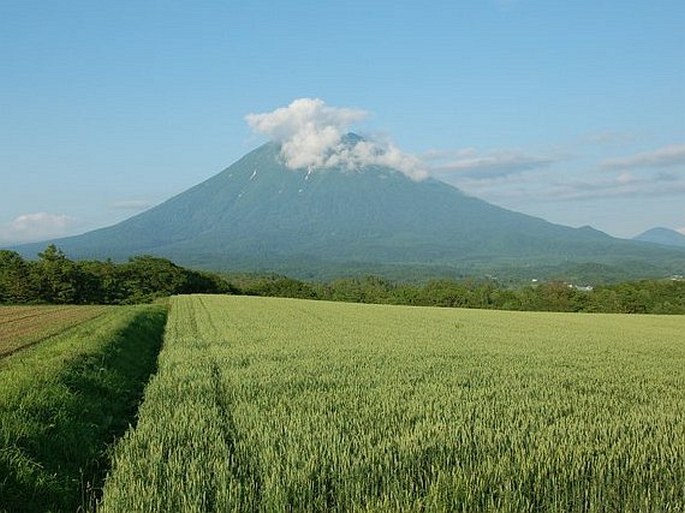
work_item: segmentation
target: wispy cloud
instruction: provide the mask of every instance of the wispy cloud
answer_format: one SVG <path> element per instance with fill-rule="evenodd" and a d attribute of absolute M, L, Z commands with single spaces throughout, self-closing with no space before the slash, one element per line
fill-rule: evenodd
<path fill-rule="evenodd" d="M 586 135 L 583 139 L 583 142 L 598 145 L 617 145 L 629 143 L 635 141 L 635 136 L 631 133 L 608 130 L 597 132 Z"/>
<path fill-rule="evenodd" d="M 603 161 L 601 165 L 605 169 L 630 169 L 639 168 L 666 167 L 685 164 L 685 144 L 675 144 L 662 147 L 654 151 L 638 153 L 627 157 L 607 159 Z"/>
<path fill-rule="evenodd" d="M 600 197 L 615 197 L 632 196 L 645 192 L 644 185 L 649 184 L 646 180 L 638 178 L 629 173 L 623 173 L 617 176 L 605 179 L 597 180 L 575 180 L 553 184 L 553 190 L 555 191 L 554 198 L 562 200 L 595 198 Z"/>
<path fill-rule="evenodd" d="M 15 243 L 31 242 L 49 239 L 66 235 L 77 223 L 77 220 L 69 216 L 62 214 L 54 214 L 43 212 L 23 214 L 17 217 L 10 222 L 0 226 L 0 240 L 6 244 Z"/>
<path fill-rule="evenodd" d="M 370 165 L 378 165 L 392 167 L 417 180 L 425 178 L 427 173 L 421 161 L 414 156 L 403 152 L 391 143 L 366 139 L 352 143 L 345 142 L 344 138 L 351 126 L 365 119 L 369 115 L 365 110 L 327 106 L 321 99 L 301 98 L 294 100 L 289 106 L 279 108 L 271 112 L 248 114 L 245 118 L 249 126 L 254 130 L 281 144 L 281 155 L 287 167 L 294 169 L 305 168 L 311 170 L 334 167 L 354 169 Z"/>
<path fill-rule="evenodd" d="M 140 211 L 145 210 L 155 205 L 151 200 L 145 199 L 127 199 L 123 200 L 117 201 L 111 204 L 111 208 L 118 210 Z"/>
<path fill-rule="evenodd" d="M 554 201 L 567 201 L 612 198 L 639 198 L 662 197 L 685 194 L 685 181 L 679 180 L 674 180 L 669 176 L 654 175 L 640 176 L 630 172 L 624 172 L 615 176 L 593 179 L 589 178 L 563 181 L 551 181 L 544 189 L 544 194 L 539 194 L 539 199 Z"/>
<path fill-rule="evenodd" d="M 453 176 L 447 181 L 469 193 L 496 203 L 514 201 L 519 202 L 551 202 L 596 200 L 616 198 L 651 198 L 679 196 L 685 194 L 685 178 L 668 173 L 648 173 L 640 171 L 623 171 L 610 174 L 605 171 L 584 172 L 579 170 L 574 171 L 559 169 L 543 169 L 538 172 L 513 174 L 503 176 L 479 178 L 459 177 Z"/>
<path fill-rule="evenodd" d="M 445 177 L 450 175 L 479 180 L 498 178 L 546 167 L 560 160 L 560 158 L 540 155 L 532 155 L 519 150 L 496 150 L 485 153 L 478 153 L 473 147 L 452 152 L 430 152 L 424 155 L 424 159 L 434 162 L 430 168 L 433 175 Z"/>
<path fill-rule="evenodd" d="M 644 198 L 671 197 L 685 194 L 685 175 L 673 166 L 685 163 L 685 144 L 666 146 L 651 152 L 636 153 L 625 158 L 597 160 L 578 154 L 569 155 L 560 150 L 543 153 L 537 153 L 521 150 L 493 150 L 482 153 L 471 148 L 450 152 L 429 152 L 423 156 L 431 165 L 432 174 L 470 193 L 492 201 L 568 201 L 619 198 Z M 612 138 L 614 134 L 607 134 L 607 138 Z"/>

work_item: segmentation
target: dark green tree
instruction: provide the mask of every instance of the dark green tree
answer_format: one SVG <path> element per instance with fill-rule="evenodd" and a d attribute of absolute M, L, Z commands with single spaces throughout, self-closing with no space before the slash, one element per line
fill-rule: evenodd
<path fill-rule="evenodd" d="M 127 298 L 126 302 L 132 303 L 147 302 L 159 297 L 191 292 L 185 270 L 167 259 L 148 255 L 131 257 L 128 263 L 122 266 L 123 279 Z"/>
<path fill-rule="evenodd" d="M 127 291 L 125 287 L 123 273 L 120 265 L 114 263 L 110 260 L 102 262 L 100 261 L 81 261 L 77 263 L 79 269 L 83 275 L 84 294 L 87 303 L 114 304 L 120 304 L 125 302 L 127 298 Z"/>
<path fill-rule="evenodd" d="M 255 277 L 244 285 L 242 292 L 249 295 L 267 296 L 276 297 L 286 297 L 306 299 L 313 299 L 317 298 L 317 293 L 311 285 L 302 281 L 277 274 L 271 274 L 263 276 Z"/>
<path fill-rule="evenodd" d="M 38 299 L 36 283 L 29 264 L 17 252 L 6 250 L 0 250 L 0 303 L 27 303 Z"/>
<path fill-rule="evenodd" d="M 33 266 L 34 275 L 38 286 L 38 295 L 41 300 L 51 303 L 81 303 L 86 302 L 84 297 L 86 286 L 83 274 L 75 263 L 66 257 L 62 250 L 51 244 L 42 252 L 38 254 L 39 259 Z"/>

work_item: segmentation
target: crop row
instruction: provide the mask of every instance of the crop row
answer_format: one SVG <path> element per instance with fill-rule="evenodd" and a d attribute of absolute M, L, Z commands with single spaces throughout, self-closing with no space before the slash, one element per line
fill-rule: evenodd
<path fill-rule="evenodd" d="M 682 318 L 494 312 L 345 304 L 261 298 L 199 296 L 174 298 L 158 372 L 148 386 L 137 427 L 118 446 L 101 508 L 104 513 L 124 511 L 325 511 L 672 512 L 685 510 L 685 350 Z"/>
<path fill-rule="evenodd" d="M 25 347 L 77 325 L 104 313 L 109 308 L 105 306 L 55 306 L 43 305 L 41 306 L 0 306 L 0 357 L 10 354 L 21 348 Z"/>

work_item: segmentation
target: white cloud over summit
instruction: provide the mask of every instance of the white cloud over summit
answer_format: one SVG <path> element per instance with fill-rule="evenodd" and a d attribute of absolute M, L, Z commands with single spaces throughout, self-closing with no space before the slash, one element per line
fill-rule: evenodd
<path fill-rule="evenodd" d="M 352 125 L 365 119 L 369 114 L 365 111 L 357 109 L 332 107 L 327 105 L 321 99 L 301 98 L 293 101 L 290 105 L 265 113 L 250 113 L 245 118 L 248 124 L 253 130 L 264 135 L 281 144 L 281 154 L 287 167 L 294 169 L 306 168 L 311 170 L 334 167 L 354 169 L 370 165 L 380 165 L 397 169 L 414 180 L 420 180 L 427 177 L 427 172 L 420 160 L 414 156 L 403 152 L 391 143 L 366 140 L 359 141 L 354 144 L 346 144 L 344 138 Z"/>
<path fill-rule="evenodd" d="M 663 211 L 665 219 L 672 214 L 667 211 L 685 195 L 685 175 L 681 172 L 685 163 L 685 143 L 676 143 L 640 152 L 634 143 L 636 137 L 625 131 L 603 131 L 576 141 L 533 147 L 507 147 L 508 141 L 498 141 L 496 146 L 483 149 L 456 146 L 426 151 L 416 156 L 403 152 L 391 143 L 368 138 L 352 141 L 345 137 L 352 127 L 366 119 L 369 114 L 361 109 L 332 107 L 317 98 L 301 98 L 271 112 L 249 114 L 245 118 L 251 129 L 281 144 L 281 159 L 289 168 L 314 170 L 335 167 L 353 170 L 369 165 L 381 165 L 397 169 L 417 181 L 430 175 L 470 194 L 502 206 L 544 217 L 548 204 L 560 212 L 565 211 L 571 219 L 583 219 L 582 224 L 588 224 L 588 214 L 575 206 L 582 200 L 586 205 L 603 204 L 619 209 L 629 202 L 654 205 L 654 211 Z M 609 221 L 598 226 L 613 233 Z M 620 147 L 625 155 L 613 155 Z M 636 230 L 624 229 L 624 236 Z M 682 220 L 672 225 L 683 227 Z M 556 222 L 563 222 L 563 217 L 557 217 Z"/>

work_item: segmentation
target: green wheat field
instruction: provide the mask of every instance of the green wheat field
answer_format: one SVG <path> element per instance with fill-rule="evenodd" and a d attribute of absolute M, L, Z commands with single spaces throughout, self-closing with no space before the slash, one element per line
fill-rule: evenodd
<path fill-rule="evenodd" d="M 277 512 L 281 511 L 354 512 L 681 512 L 685 510 L 685 317 L 594 315 L 505 312 L 332 303 L 286 299 L 219 296 L 173 297 L 157 372 L 147 385 L 137 423 L 116 446 L 99 512 Z"/>

